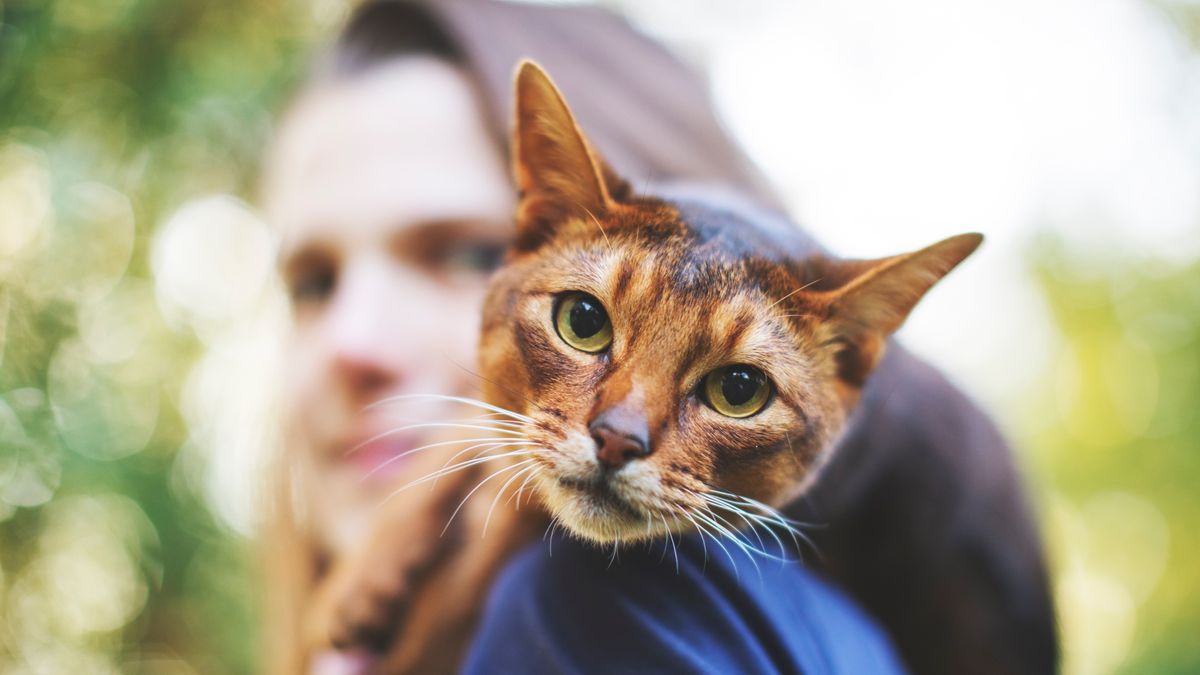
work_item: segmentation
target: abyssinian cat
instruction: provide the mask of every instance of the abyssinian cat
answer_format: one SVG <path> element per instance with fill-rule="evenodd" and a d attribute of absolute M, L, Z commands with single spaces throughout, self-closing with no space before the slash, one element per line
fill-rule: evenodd
<path fill-rule="evenodd" d="M 887 340 L 926 292 L 981 244 L 978 233 L 955 236 L 918 251 L 877 260 L 841 260 L 826 255 L 799 232 L 761 214 L 702 199 L 666 199 L 637 194 L 596 157 L 546 73 L 527 61 L 517 73 L 513 158 L 519 191 L 518 237 L 493 280 L 484 310 L 480 355 L 487 429 L 511 439 L 453 464 L 434 462 L 427 480 L 438 478 L 434 497 L 401 496 L 361 556 L 336 568 L 314 611 L 314 640 L 344 646 L 390 634 L 400 607 L 406 620 L 388 670 L 451 669 L 473 628 L 487 585 L 508 556 L 545 528 L 550 518 L 574 535 L 609 547 L 697 530 L 753 548 L 738 526 L 796 532 L 780 511 L 814 516 L 804 498 L 833 480 L 852 485 L 854 466 L 822 475 L 837 452 L 868 453 L 869 433 L 844 441 L 870 378 L 895 348 Z M 873 490 L 834 486 L 833 495 L 854 495 L 855 505 L 840 507 L 824 541 L 832 550 L 820 566 L 879 617 L 910 667 L 919 672 L 1052 672 L 1056 666 L 1052 618 L 1036 543 L 964 501 L 963 520 L 976 519 L 970 536 L 935 531 L 873 552 L 868 539 L 904 535 L 947 522 L 928 507 L 881 509 L 880 480 Z M 487 538 L 473 537 L 456 559 L 433 561 L 426 554 L 452 506 L 465 494 L 475 500 L 467 531 L 491 525 Z M 992 528 L 1022 549 L 1006 555 L 973 544 Z M 514 508 L 508 492 L 533 490 L 544 510 Z M 1007 580 L 1023 574 L 1033 580 L 1024 587 L 1005 587 Z M 889 462 L 877 460 L 861 469 L 877 473 Z M 1006 491 L 998 503 L 1022 505 Z"/>

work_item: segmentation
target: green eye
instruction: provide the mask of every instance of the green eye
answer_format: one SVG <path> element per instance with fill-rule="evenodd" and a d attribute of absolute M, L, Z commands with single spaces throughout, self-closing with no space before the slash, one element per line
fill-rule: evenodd
<path fill-rule="evenodd" d="M 585 293 L 573 292 L 563 296 L 558 303 L 555 312 L 555 326 L 560 337 L 569 345 L 578 350 L 590 353 L 601 352 L 611 344 L 613 335 L 611 323 L 605 309 L 597 299 Z"/>
<path fill-rule="evenodd" d="M 744 418 L 755 414 L 764 408 L 770 396 L 771 390 L 770 381 L 760 369 L 747 365 L 732 365 L 715 370 L 706 376 L 703 383 L 704 397 L 709 406 L 722 415 L 737 418 Z"/>

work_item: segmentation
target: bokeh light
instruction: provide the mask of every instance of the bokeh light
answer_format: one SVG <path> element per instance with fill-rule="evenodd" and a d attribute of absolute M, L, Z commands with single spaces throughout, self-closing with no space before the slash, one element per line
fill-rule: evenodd
<path fill-rule="evenodd" d="M 156 236 L 152 261 L 160 303 L 165 315 L 177 321 L 185 322 L 203 333 L 229 323 L 258 301 L 271 280 L 275 250 L 274 240 L 266 226 L 247 206 L 229 196 L 214 196 L 186 203 L 164 223 Z"/>
<path fill-rule="evenodd" d="M 98 459 L 117 459 L 141 451 L 149 440 L 157 419 L 159 400 L 156 382 L 142 383 L 123 375 L 120 365 L 98 363 L 89 353 L 82 341 L 71 340 L 61 343 L 50 363 L 47 374 L 47 390 L 62 437 L 70 448 L 83 455 Z"/>
<path fill-rule="evenodd" d="M 46 503 L 51 499 L 61 480 L 62 467 L 60 453 L 53 445 L 46 444 L 46 421 L 48 408 L 42 391 L 33 387 L 8 392 L 0 397 L 0 442 L 5 451 L 0 457 L 0 500 L 10 507 L 35 507 Z"/>
<path fill-rule="evenodd" d="M 27 254 L 45 234 L 51 213 L 49 176 L 44 157 L 37 149 L 16 143 L 7 143 L 0 147 L 0 221 L 6 224 L 0 231 L 0 272 L 12 265 L 20 257 Z"/>

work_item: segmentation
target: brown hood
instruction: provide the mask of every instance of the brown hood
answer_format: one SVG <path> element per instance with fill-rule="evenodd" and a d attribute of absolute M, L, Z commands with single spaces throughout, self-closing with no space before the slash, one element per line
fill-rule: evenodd
<path fill-rule="evenodd" d="M 649 184 L 684 182 L 715 185 L 747 196 L 764 206 L 779 209 L 780 203 L 761 174 L 736 147 L 715 116 L 706 83 L 696 73 L 621 18 L 599 8 L 576 6 L 544 6 L 480 0 L 442 0 L 427 2 L 388 0 L 363 5 L 333 57 L 370 62 L 413 51 L 452 52 L 479 86 L 497 142 L 507 150 L 513 108 L 512 84 L 516 66 L 524 57 L 537 61 L 551 74 L 571 104 L 578 121 L 607 162 L 638 189 Z M 375 34 L 366 41 L 354 36 L 354 22 L 375 24 L 363 31 Z M 340 64 L 352 70 L 369 64 Z"/>

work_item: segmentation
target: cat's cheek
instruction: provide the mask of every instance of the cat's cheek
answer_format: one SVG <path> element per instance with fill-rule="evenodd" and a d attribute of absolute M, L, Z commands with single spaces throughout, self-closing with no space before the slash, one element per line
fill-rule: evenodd
<path fill-rule="evenodd" d="M 592 479 L 599 465 L 595 457 L 595 443 L 589 436 L 578 432 L 569 432 L 564 434 L 562 440 L 556 442 L 546 455 L 550 468 L 546 470 L 555 480 L 578 481 L 587 481 Z"/>
<path fill-rule="evenodd" d="M 754 499 L 772 506 L 777 506 L 788 497 L 796 484 L 802 480 L 808 471 L 808 467 L 798 463 L 795 457 L 787 451 L 785 443 L 781 443 L 772 454 L 764 451 L 754 456 L 735 461 L 722 462 L 726 468 L 715 479 L 716 486 L 729 492 Z"/>
<path fill-rule="evenodd" d="M 551 514 L 560 515 L 567 511 L 569 501 L 573 498 L 566 489 L 561 486 L 556 478 L 544 471 L 538 473 L 534 481 L 534 487 L 544 506 Z"/>

